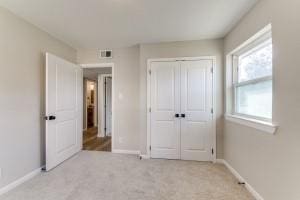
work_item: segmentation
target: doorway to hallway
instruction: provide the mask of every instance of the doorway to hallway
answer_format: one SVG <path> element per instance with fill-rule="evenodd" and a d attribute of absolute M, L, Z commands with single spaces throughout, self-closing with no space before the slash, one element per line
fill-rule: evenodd
<path fill-rule="evenodd" d="M 83 81 L 84 95 L 83 106 L 84 110 L 83 123 L 84 130 L 83 131 L 83 150 L 94 151 L 112 151 L 112 115 L 113 117 L 112 108 L 112 93 L 113 95 L 112 86 L 113 81 L 112 72 L 112 67 L 84 67 L 83 70 L 84 83 Z"/>

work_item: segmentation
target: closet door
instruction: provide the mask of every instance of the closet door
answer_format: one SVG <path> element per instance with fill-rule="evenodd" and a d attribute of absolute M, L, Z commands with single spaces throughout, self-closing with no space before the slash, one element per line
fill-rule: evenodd
<path fill-rule="evenodd" d="M 175 115 L 180 113 L 180 62 L 152 62 L 151 65 L 151 158 L 180 159 L 180 118 Z"/>
<path fill-rule="evenodd" d="M 197 61 L 185 61 L 181 62 L 181 137 L 181 159 L 186 160 L 208 161 L 212 160 L 211 150 L 212 144 L 212 122 L 213 116 L 211 111 L 212 107 L 212 75 L 211 70 L 213 66 L 212 60 L 201 60 Z"/>

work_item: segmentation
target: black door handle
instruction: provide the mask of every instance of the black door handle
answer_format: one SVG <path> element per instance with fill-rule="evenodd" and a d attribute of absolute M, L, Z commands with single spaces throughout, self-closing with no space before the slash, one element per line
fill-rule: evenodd
<path fill-rule="evenodd" d="M 181 117 L 184 118 L 187 116 L 185 114 L 181 114 Z"/>
<path fill-rule="evenodd" d="M 179 114 L 175 114 L 175 118 L 179 118 L 180 115 Z"/>
<path fill-rule="evenodd" d="M 49 120 L 55 120 L 56 118 L 56 116 L 49 116 Z"/>
<path fill-rule="evenodd" d="M 46 116 L 45 119 L 48 120 L 55 120 L 56 118 L 56 116 Z"/>

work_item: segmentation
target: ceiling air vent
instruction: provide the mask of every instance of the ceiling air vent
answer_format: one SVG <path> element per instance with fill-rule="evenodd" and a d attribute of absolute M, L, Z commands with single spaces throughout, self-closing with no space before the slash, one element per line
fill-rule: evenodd
<path fill-rule="evenodd" d="M 110 50 L 100 50 L 100 58 L 112 58 L 112 51 Z"/>

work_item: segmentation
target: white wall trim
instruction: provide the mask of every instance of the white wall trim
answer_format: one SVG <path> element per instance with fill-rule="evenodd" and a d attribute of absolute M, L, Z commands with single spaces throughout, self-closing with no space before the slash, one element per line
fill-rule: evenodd
<path fill-rule="evenodd" d="M 112 79 L 112 125 L 111 138 L 112 142 L 111 147 L 113 153 L 114 149 L 114 143 L 115 145 L 114 139 L 115 141 L 114 133 L 115 115 L 115 81 L 115 70 L 114 63 L 93 63 L 89 64 L 80 64 L 80 65 L 83 69 L 92 68 L 100 68 L 111 67 L 112 69 L 112 75 L 111 73 Z M 99 127 L 101 126 L 98 126 L 98 130 L 99 132 Z M 99 117 L 99 112 L 98 115 Z"/>
<path fill-rule="evenodd" d="M 149 71 L 151 68 L 151 62 L 160 61 L 189 61 L 198 60 L 209 59 L 213 61 L 213 99 L 212 97 L 213 102 L 212 103 L 214 112 L 213 113 L 213 122 L 212 120 L 213 125 L 212 144 L 212 148 L 214 149 L 214 153 L 212 157 L 212 162 L 216 162 L 217 149 L 216 128 L 216 114 L 217 104 L 216 97 L 217 93 L 216 88 L 216 76 L 217 72 L 216 61 L 216 56 L 203 56 L 199 57 L 186 57 L 166 58 L 158 58 L 148 59 L 147 62 L 147 114 L 147 146 L 146 155 L 144 156 L 151 158 L 150 148 L 151 142 L 151 128 L 150 130 L 151 124 L 151 114 L 149 110 L 151 106 L 151 77 L 149 73 Z"/>
<path fill-rule="evenodd" d="M 124 154 L 139 155 L 140 155 L 140 151 L 138 150 L 127 150 L 115 149 L 111 151 L 113 152 L 111 153 Z"/>
<path fill-rule="evenodd" d="M 257 192 L 256 191 L 240 174 L 225 160 L 223 159 L 217 159 L 217 163 L 225 165 L 232 174 L 236 177 L 239 182 L 243 182 L 245 183 L 245 187 L 253 196 L 256 200 L 264 200 L 264 198 Z"/>
<path fill-rule="evenodd" d="M 277 127 L 277 126 L 270 122 L 268 122 L 252 119 L 238 116 L 234 115 L 227 115 L 229 114 L 225 115 L 225 119 L 232 122 L 236 123 L 253 128 L 257 129 L 267 133 L 274 134 L 275 134 Z"/>
<path fill-rule="evenodd" d="M 0 196 L 12 190 L 22 184 L 26 182 L 36 176 L 42 172 L 42 168 L 44 167 L 41 167 L 29 173 L 13 182 L 1 188 L 0 189 Z"/>

